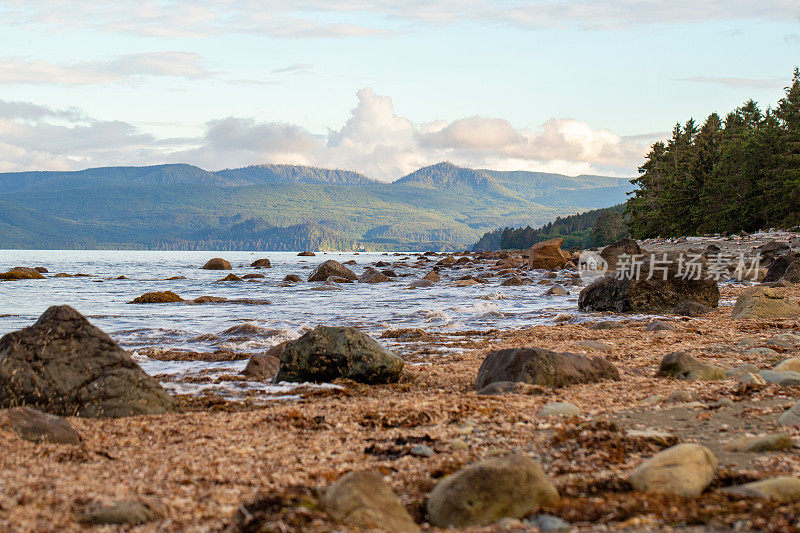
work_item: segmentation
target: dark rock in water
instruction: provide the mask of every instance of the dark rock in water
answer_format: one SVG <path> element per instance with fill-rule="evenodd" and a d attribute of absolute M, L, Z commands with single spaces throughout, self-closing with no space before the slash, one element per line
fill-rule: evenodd
<path fill-rule="evenodd" d="M 148 292 L 136 298 L 128 303 L 135 304 L 144 304 L 167 303 L 183 302 L 184 299 L 172 291 L 158 291 L 154 292 Z"/>
<path fill-rule="evenodd" d="M 392 280 L 387 276 L 376 269 L 371 267 L 367 267 L 362 274 L 358 279 L 359 283 L 377 283 L 388 282 Z"/>
<path fill-rule="evenodd" d="M 651 321 L 646 327 L 646 331 L 676 331 L 675 326 L 671 323 L 656 319 Z"/>
<path fill-rule="evenodd" d="M 164 515 L 164 509 L 163 505 L 155 503 L 142 503 L 134 501 L 128 501 L 126 502 L 118 502 L 108 506 L 98 505 L 91 506 L 80 516 L 80 521 L 86 524 L 97 525 L 106 525 L 133 526 L 147 524 L 162 519 Z"/>
<path fill-rule="evenodd" d="M 346 261 L 341 264 L 348 265 L 357 265 L 357 263 L 356 261 L 351 259 L 351 260 Z"/>
<path fill-rule="evenodd" d="M 284 282 L 296 283 L 301 281 L 301 277 L 299 275 L 293 274 L 288 274 L 290 275 L 286 275 L 283 279 Z"/>
<path fill-rule="evenodd" d="M 176 411 L 175 402 L 156 380 L 144 373 L 128 354 L 123 350 L 105 333 L 91 324 L 85 317 L 69 306 L 54 306 L 45 311 L 34 325 L 6 335 L 0 339 L 0 406 L 9 407 L 28 405 L 47 412 L 64 416 L 101 417 L 115 417 L 145 414 L 158 414 Z"/>
<path fill-rule="evenodd" d="M 563 286 L 559 285 L 555 285 L 546 291 L 544 294 L 548 296 L 562 296 L 569 295 L 569 291 L 564 288 Z"/>
<path fill-rule="evenodd" d="M 264 279 L 266 276 L 262 274 L 254 273 L 250 273 L 252 274 L 247 274 L 243 276 L 242 275 L 242 279 Z"/>
<path fill-rule="evenodd" d="M 617 269 L 618 259 L 620 255 L 634 255 L 643 253 L 637 242 L 629 237 L 607 246 L 600 252 L 600 256 L 606 261 L 608 271 L 614 271 Z"/>
<path fill-rule="evenodd" d="M 516 276 L 512 276 L 512 277 L 506 280 L 501 283 L 501 286 L 520 286 L 524 285 L 524 283 L 521 279 Z"/>
<path fill-rule="evenodd" d="M 726 379 L 726 372 L 721 368 L 703 363 L 690 355 L 684 351 L 670 353 L 662 359 L 657 376 L 662 377 L 672 377 L 684 380 L 715 380 Z"/>
<path fill-rule="evenodd" d="M 398 277 L 398 274 L 393 270 L 388 269 L 386 270 L 382 270 L 381 273 L 386 276 L 391 278 L 394 277 Z"/>
<path fill-rule="evenodd" d="M 209 296 L 201 296 L 194 299 L 193 303 L 197 304 L 218 303 L 226 302 L 229 300 L 223 297 Z"/>
<path fill-rule="evenodd" d="M 767 267 L 771 266 L 775 259 L 785 254 L 791 250 L 787 243 L 774 240 L 772 240 L 752 250 L 754 252 L 760 255 L 760 264 Z"/>
<path fill-rule="evenodd" d="M 427 280 L 435 283 L 441 281 L 441 278 L 439 274 L 436 270 L 432 270 L 432 271 L 428 273 L 421 279 L 426 280 Z"/>
<path fill-rule="evenodd" d="M 617 275 L 607 275 L 596 280 L 580 292 L 578 302 L 580 311 L 611 311 L 619 313 L 632 312 L 655 313 L 668 313 L 683 301 L 688 300 L 699 302 L 710 307 L 717 307 L 719 298 L 719 290 L 717 282 L 713 279 L 707 279 L 708 269 L 707 264 L 702 257 L 697 260 L 699 274 L 687 276 L 679 275 L 678 266 L 681 262 L 678 253 L 666 253 L 666 259 L 660 255 L 658 261 L 664 260 L 663 270 L 654 269 L 652 279 L 647 279 L 650 275 L 650 264 L 647 260 L 641 266 L 641 271 L 638 277 L 629 277 Z"/>
<path fill-rule="evenodd" d="M 0 279 L 5 280 L 39 279 L 47 279 L 42 274 L 35 269 L 24 267 L 16 267 L 4 273 L 0 273 Z"/>
<path fill-rule="evenodd" d="M 693 300 L 684 300 L 675 306 L 674 313 L 678 315 L 692 317 L 698 317 L 712 311 L 712 308 Z"/>
<path fill-rule="evenodd" d="M 0 428 L 10 430 L 23 439 L 34 442 L 40 442 L 60 444 L 80 444 L 81 439 L 70 423 L 61 417 L 49 414 L 27 406 L 8 409 L 0 412 Z"/>
<path fill-rule="evenodd" d="M 773 283 L 783 279 L 791 283 L 800 283 L 800 252 L 789 252 L 774 259 L 771 264 L 763 280 L 764 283 Z"/>
<path fill-rule="evenodd" d="M 327 260 L 316 267 L 307 280 L 311 282 L 322 281 L 326 281 L 331 276 L 335 276 L 357 281 L 358 276 L 349 269 L 340 263 L 334 260 Z"/>
<path fill-rule="evenodd" d="M 35 270 L 40 273 L 48 273 L 49 271 L 47 268 L 43 267 L 35 267 Z"/>
<path fill-rule="evenodd" d="M 164 279 L 167 281 L 177 280 L 181 280 L 188 279 L 184 276 L 174 276 Z"/>
<path fill-rule="evenodd" d="M 357 471 L 346 474 L 328 488 L 321 502 L 324 509 L 335 519 L 349 526 L 366 531 L 378 530 L 402 533 L 416 533 L 420 530 L 400 501 L 386 482 L 381 473 L 374 471 Z"/>
<path fill-rule="evenodd" d="M 269 259 L 265 258 L 261 258 L 263 259 L 258 259 L 252 263 L 251 263 L 250 267 L 261 268 L 271 268 L 271 264 Z"/>
<path fill-rule="evenodd" d="M 298 252 L 297 256 L 302 257 L 313 257 L 317 255 L 313 252 L 308 251 L 304 251 L 299 253 Z"/>
<path fill-rule="evenodd" d="M 581 383 L 594 383 L 605 379 L 620 380 L 620 374 L 614 365 L 602 357 L 588 357 L 576 354 L 553 352 L 539 347 L 493 350 L 485 358 L 478 371 L 475 388 L 479 390 L 494 382 L 503 381 L 522 382 L 543 387 L 558 388 Z"/>
<path fill-rule="evenodd" d="M 278 372 L 280 364 L 280 356 L 284 348 L 291 341 L 286 341 L 270 348 L 267 352 L 259 354 L 255 354 L 251 357 L 241 374 L 255 379 L 264 381 L 272 380 Z"/>
<path fill-rule="evenodd" d="M 400 377 L 404 364 L 402 359 L 386 349 L 376 341 L 355 328 L 320 326 L 286 345 L 280 357 L 280 369 L 274 381 L 311 382 L 328 382 L 341 377 L 368 384 L 396 382 Z"/>
<path fill-rule="evenodd" d="M 506 456 L 485 459 L 465 467 L 439 482 L 430 493 L 427 505 L 431 525 L 443 528 L 486 524 L 507 517 L 519 519 L 544 506 L 555 504 L 559 499 L 558 493 L 538 462 L 522 455 L 511 454 Z"/>
<path fill-rule="evenodd" d="M 200 268 L 208 270 L 231 270 L 232 268 L 229 262 L 221 258 L 213 258 Z"/>
<path fill-rule="evenodd" d="M 710 244 L 705 248 L 704 252 L 707 253 L 717 253 L 721 251 L 720 247 L 714 244 Z"/>
<path fill-rule="evenodd" d="M 237 282 L 242 281 L 244 279 L 232 273 L 223 278 L 215 281 L 220 282 L 224 282 L 233 281 Z"/>

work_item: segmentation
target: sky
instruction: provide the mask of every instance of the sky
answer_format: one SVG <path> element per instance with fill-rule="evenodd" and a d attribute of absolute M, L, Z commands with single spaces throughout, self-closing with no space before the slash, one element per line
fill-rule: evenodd
<path fill-rule="evenodd" d="M 401 0 L 382 2 L 363 0 L 255 0 L 131 1 L 0 0 L 0 171 L 65 170 L 114 165 L 141 165 L 183 162 L 214 170 L 264 163 L 300 164 L 354 170 L 388 182 L 425 165 L 446 161 L 477 168 L 633 176 L 651 144 L 665 136 L 677 121 L 726 113 L 752 97 L 764 107 L 778 102 L 800 57 L 800 3 L 796 0 L 553 1 Z"/>

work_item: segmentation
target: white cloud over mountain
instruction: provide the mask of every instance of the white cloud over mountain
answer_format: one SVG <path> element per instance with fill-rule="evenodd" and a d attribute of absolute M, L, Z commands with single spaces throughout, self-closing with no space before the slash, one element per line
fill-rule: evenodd
<path fill-rule="evenodd" d="M 287 163 L 356 170 L 378 179 L 392 180 L 425 165 L 446 160 L 462 165 L 481 168 L 553 171 L 571 174 L 590 173 L 633 174 L 647 148 L 648 138 L 624 138 L 610 131 L 595 129 L 583 122 L 568 118 L 550 119 L 538 129 L 518 129 L 505 119 L 475 116 L 451 121 L 415 123 L 396 114 L 391 99 L 366 88 L 357 92 L 358 102 L 344 126 L 321 134 L 312 133 L 297 125 L 279 122 L 258 122 L 251 118 L 229 117 L 208 122 L 204 136 L 189 139 L 174 138 L 160 139 L 125 122 L 94 120 L 75 108 L 58 110 L 23 102 L 0 102 L 0 170 L 75 169 L 93 166 L 185 162 L 212 169 L 262 163 Z"/>

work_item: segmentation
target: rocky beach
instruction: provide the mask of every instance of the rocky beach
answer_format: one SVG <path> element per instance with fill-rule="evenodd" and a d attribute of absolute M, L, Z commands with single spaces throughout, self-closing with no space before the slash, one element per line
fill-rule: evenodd
<path fill-rule="evenodd" d="M 342 530 L 434 531 L 452 526 L 464 531 L 764 531 L 800 531 L 800 465 L 796 444 L 800 429 L 800 234 L 775 231 L 756 234 L 622 242 L 586 255 L 551 240 L 524 251 L 405 254 L 337 257 L 307 254 L 286 270 L 268 252 L 249 262 L 207 257 L 193 267 L 203 276 L 197 286 L 179 278 L 140 281 L 130 272 L 61 272 L 56 253 L 48 265 L 9 266 L 0 289 L 53 291 L 60 298 L 38 318 L 22 312 L 6 315 L 0 349 L 0 448 L 0 529 L 14 531 L 132 530 L 137 531 L 319 531 Z M 386 293 L 400 301 L 424 297 L 425 293 L 500 305 L 448 324 L 370 315 L 370 307 L 382 308 Z M 137 316 L 86 310 L 55 292 L 58 282 L 112 294 L 114 305 Z M 291 312 L 279 290 L 324 297 L 319 313 L 294 329 L 275 326 Z M 154 332 L 185 311 L 198 326 L 176 340 Z M 248 318 L 207 332 L 203 315 L 249 313 Z M 586 257 L 600 258 L 610 271 L 604 276 L 585 270 Z M 132 334 L 130 323 L 151 316 L 151 330 Z M 697 265 L 696 277 L 686 276 L 688 265 Z"/>

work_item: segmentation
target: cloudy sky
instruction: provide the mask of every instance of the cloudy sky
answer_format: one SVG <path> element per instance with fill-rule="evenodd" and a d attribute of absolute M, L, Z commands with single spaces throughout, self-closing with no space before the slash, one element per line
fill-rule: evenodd
<path fill-rule="evenodd" d="M 366 0 L 254 0 L 132 1 L 0 0 L 0 171 L 63 169 L 185 161 L 212 170 L 265 162 L 295 163 L 355 170 L 388 181 L 424 165 L 446 160 L 473 167 L 632 175 L 650 143 L 666 134 L 676 121 L 730 110 L 751 96 L 765 106 L 776 102 L 800 58 L 800 3 L 795 0 L 552 1 L 400 0 L 381 2 Z"/>

